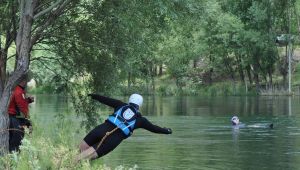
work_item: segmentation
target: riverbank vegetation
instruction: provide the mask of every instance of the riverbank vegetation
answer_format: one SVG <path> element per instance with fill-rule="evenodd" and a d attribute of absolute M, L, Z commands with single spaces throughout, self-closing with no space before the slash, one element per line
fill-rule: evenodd
<path fill-rule="evenodd" d="M 262 91 L 286 91 L 288 86 L 288 47 L 287 34 L 291 33 L 292 41 L 292 74 L 295 73 L 300 56 L 298 48 L 298 15 L 299 1 L 256 1 L 250 0 L 239 2 L 229 0 L 223 1 L 191 1 L 165 2 L 161 1 L 144 3 L 140 1 L 86 1 L 81 1 L 80 5 L 61 18 L 53 27 L 49 28 L 52 38 L 40 44 L 33 53 L 31 70 L 33 71 L 37 86 L 36 93 L 59 93 L 68 91 L 68 86 L 72 86 L 74 82 L 84 82 L 85 86 L 92 91 L 125 94 L 135 91 L 151 94 L 173 95 L 182 94 L 188 95 L 193 94 L 198 95 L 222 86 L 223 92 L 212 92 L 211 95 L 231 95 L 258 94 Z M 241 89 L 242 85 L 244 90 L 239 93 L 233 89 Z M 232 87 L 224 88 L 229 84 L 235 85 Z M 78 11 L 87 15 L 83 17 Z M 65 29 L 54 29 L 67 26 Z"/>
<path fill-rule="evenodd" d="M 79 143 L 85 133 L 84 129 L 80 128 L 80 121 L 70 120 L 70 116 L 75 116 L 68 113 L 64 113 L 51 118 L 50 122 L 43 122 L 42 118 L 38 115 L 33 115 L 32 119 L 33 125 L 33 129 L 32 133 L 26 132 L 25 138 L 22 141 L 20 153 L 13 152 L 4 156 L 0 157 L 0 161 L 1 169 L 6 170 L 30 170 L 59 169 L 76 170 L 74 169 L 83 170 L 109 170 L 113 169 L 120 170 L 135 170 L 137 166 L 128 167 L 120 165 L 112 168 L 104 164 L 102 159 L 93 162 L 86 160 L 79 162 L 75 162 L 75 158 L 79 151 Z M 60 116 L 62 115 L 68 115 L 66 116 Z"/>

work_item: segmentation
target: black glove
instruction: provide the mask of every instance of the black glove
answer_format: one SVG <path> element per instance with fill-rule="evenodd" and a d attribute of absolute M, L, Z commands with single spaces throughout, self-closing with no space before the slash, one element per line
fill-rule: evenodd
<path fill-rule="evenodd" d="M 28 97 L 26 98 L 28 103 L 30 103 L 34 102 L 34 98 L 32 97 Z"/>
<path fill-rule="evenodd" d="M 172 134 L 172 129 L 170 128 L 164 128 L 169 132 L 166 134 Z"/>
<path fill-rule="evenodd" d="M 29 127 L 32 126 L 31 120 L 30 122 L 29 120 L 25 122 L 25 125 Z"/>
<path fill-rule="evenodd" d="M 28 126 L 26 127 L 32 126 L 32 124 L 30 120 L 26 118 L 19 118 L 20 125 L 23 126 Z"/>
<path fill-rule="evenodd" d="M 95 99 L 95 96 L 97 95 L 93 94 L 89 94 L 86 96 L 89 96 L 93 99 Z"/>

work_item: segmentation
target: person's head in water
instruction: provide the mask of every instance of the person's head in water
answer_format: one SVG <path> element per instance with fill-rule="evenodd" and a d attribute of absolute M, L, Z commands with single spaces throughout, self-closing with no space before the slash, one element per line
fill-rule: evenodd
<path fill-rule="evenodd" d="M 137 94 L 132 94 L 129 98 L 129 104 L 132 104 L 138 109 L 142 106 L 143 102 L 143 97 L 141 95 Z"/>
<path fill-rule="evenodd" d="M 238 125 L 239 123 L 239 118 L 237 116 L 233 116 L 231 119 L 232 126 L 233 125 Z"/>

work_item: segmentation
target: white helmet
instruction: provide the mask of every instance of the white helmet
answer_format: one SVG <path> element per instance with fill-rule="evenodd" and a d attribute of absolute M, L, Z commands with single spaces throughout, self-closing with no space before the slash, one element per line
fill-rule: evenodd
<path fill-rule="evenodd" d="M 138 105 L 140 108 L 143 103 L 143 97 L 141 95 L 137 94 L 132 94 L 129 98 L 129 103 L 132 103 Z"/>
<path fill-rule="evenodd" d="M 238 125 L 239 123 L 239 118 L 237 116 L 233 116 L 231 119 L 232 125 Z"/>

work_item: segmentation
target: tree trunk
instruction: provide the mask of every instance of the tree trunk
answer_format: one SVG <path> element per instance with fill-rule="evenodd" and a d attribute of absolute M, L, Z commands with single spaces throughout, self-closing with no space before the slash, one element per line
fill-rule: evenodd
<path fill-rule="evenodd" d="M 245 82 L 245 76 L 243 68 L 241 62 L 242 62 L 239 58 L 237 65 L 238 65 L 238 69 L 237 67 L 240 76 L 241 82 Z"/>
<path fill-rule="evenodd" d="M 2 96 L 2 93 L 4 89 L 4 85 L 6 78 L 6 59 L 7 53 L 5 53 L 3 49 L 0 49 L 0 96 Z"/>
<path fill-rule="evenodd" d="M 235 77 L 234 72 L 232 68 L 228 62 L 224 62 L 227 64 L 225 64 L 228 71 L 232 80 L 233 80 L 233 83 L 235 81 Z"/>
<path fill-rule="evenodd" d="M 14 71 L 8 79 L 9 80 L 5 83 L 3 93 L 1 94 L 0 105 L 0 129 L 7 129 L 9 125 L 8 115 L 7 110 L 8 104 L 12 91 L 20 80 L 20 78 L 28 72 L 29 64 L 29 57 L 30 57 L 29 53 L 31 48 L 30 43 L 31 45 L 31 31 L 33 20 L 33 12 L 37 2 L 37 0 L 20 0 L 20 17 L 19 28 L 16 39 L 16 53 L 18 57 Z M 3 153 L 7 152 L 8 148 L 8 133 L 0 133 L 0 144 L 1 152 Z"/>
<path fill-rule="evenodd" d="M 259 92 L 260 87 L 259 82 L 259 78 L 258 73 L 255 72 L 254 75 L 254 79 L 256 87 L 256 91 Z"/>
<path fill-rule="evenodd" d="M 257 58 L 255 58 L 255 62 L 253 66 L 254 71 L 253 69 L 253 71 L 255 84 L 256 86 L 256 90 L 258 93 L 260 88 L 259 79 L 259 73 L 258 75 L 259 71 L 259 63 Z"/>
<path fill-rule="evenodd" d="M 159 76 L 162 76 L 163 72 L 163 65 L 161 63 L 159 66 Z"/>
<path fill-rule="evenodd" d="M 240 76 L 241 82 L 245 82 L 245 77 L 243 69 L 241 62 L 242 62 L 241 59 L 241 57 L 239 56 L 237 56 L 237 61 L 238 71 Z"/>
<path fill-rule="evenodd" d="M 284 85 L 284 88 L 287 89 L 288 89 L 288 83 L 287 78 L 288 72 L 289 66 L 288 68 L 289 62 L 288 64 L 289 59 L 288 50 L 288 45 L 286 45 L 286 53 L 284 67 L 284 83 L 283 81 Z"/>
<path fill-rule="evenodd" d="M 213 79 L 212 81 L 213 72 L 213 68 L 210 68 L 208 75 L 208 84 L 211 85 L 212 85 Z"/>
<path fill-rule="evenodd" d="M 245 82 L 245 77 L 243 69 L 241 69 L 240 67 L 238 68 L 241 82 Z"/>
<path fill-rule="evenodd" d="M 152 92 L 154 95 L 155 91 L 155 87 L 156 89 L 155 84 L 155 79 L 156 71 L 156 67 L 154 67 L 154 68 L 151 75 L 152 88 Z"/>
<path fill-rule="evenodd" d="M 300 35 L 300 21 L 298 13 L 298 10 L 296 5 L 294 5 L 294 10 L 296 18 L 298 30 L 299 37 Z"/>
<path fill-rule="evenodd" d="M 251 68 L 249 64 L 246 68 L 247 74 L 249 81 L 250 84 L 252 84 L 253 80 L 252 79 L 251 72 Z"/>
<path fill-rule="evenodd" d="M 4 90 L 6 94 L 2 94 L 0 102 L 0 127 L 2 132 L 0 134 L 0 155 L 2 155 L 8 152 L 8 146 L 9 136 L 8 131 L 3 131 L 3 130 L 8 128 L 9 126 L 9 121 L 7 111 L 7 107 L 9 99 L 10 94 L 6 93 L 10 90 Z"/>
<path fill-rule="evenodd" d="M 283 76 L 283 80 L 282 85 L 284 88 L 285 89 L 287 89 L 287 75 L 285 73 Z"/>
<path fill-rule="evenodd" d="M 193 62 L 193 68 L 197 68 L 197 59 L 194 59 Z"/>
<path fill-rule="evenodd" d="M 11 91 L 11 87 L 5 86 L 5 78 L 6 74 L 2 72 L 4 71 L 5 73 L 5 69 L 3 69 L 3 65 L 1 65 L 1 69 L 0 86 L 0 97 L 1 95 L 0 102 L 0 129 L 2 130 L 7 129 L 9 125 L 9 121 L 7 111 L 8 104 L 10 96 Z M 8 150 L 8 132 L 1 132 L 0 135 L 0 155 L 7 152 Z M 2 63 L 3 61 L 1 57 L 1 59 L 1 64 L 4 64 Z"/>
<path fill-rule="evenodd" d="M 268 69 L 269 81 L 269 86 L 272 87 L 273 85 L 272 73 L 272 69 L 270 68 Z"/>
<path fill-rule="evenodd" d="M 212 80 L 213 72 L 213 70 L 214 72 L 213 67 L 210 67 L 208 75 L 208 81 L 209 85 L 212 85 Z M 213 60 L 211 55 L 209 55 L 209 61 L 212 66 L 213 61 L 211 60 Z"/>

